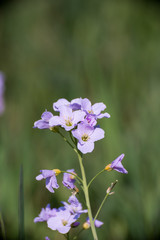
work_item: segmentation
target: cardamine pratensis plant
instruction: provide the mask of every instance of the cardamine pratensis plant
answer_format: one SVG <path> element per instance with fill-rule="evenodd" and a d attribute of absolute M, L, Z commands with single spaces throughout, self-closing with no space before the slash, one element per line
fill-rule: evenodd
<path fill-rule="evenodd" d="M 34 124 L 34 128 L 44 129 L 48 129 L 60 135 L 64 140 L 73 150 L 77 155 L 81 171 L 81 176 L 79 176 L 73 168 L 65 171 L 61 169 L 45 170 L 41 170 L 39 175 L 35 179 L 40 180 L 45 179 L 46 187 L 51 193 L 54 193 L 55 189 L 59 188 L 57 181 L 57 176 L 62 173 L 63 175 L 63 185 L 71 191 L 71 195 L 68 200 L 68 202 L 62 202 L 62 207 L 51 209 L 50 204 L 41 210 L 39 216 L 34 219 L 34 222 L 42 222 L 46 221 L 49 229 L 56 230 L 63 235 L 67 240 L 78 239 L 79 234 L 84 230 L 89 228 L 91 229 L 94 240 L 98 240 L 96 229 L 102 226 L 103 222 L 99 221 L 97 218 L 102 207 L 105 201 L 109 195 L 113 194 L 112 190 L 117 182 L 117 180 L 108 187 L 106 194 L 95 216 L 93 218 L 89 196 L 89 188 L 91 184 L 96 178 L 99 175 L 105 171 L 115 170 L 122 173 L 128 173 L 126 169 L 123 166 L 121 162 L 124 157 L 124 154 L 122 154 L 109 164 L 93 177 L 89 183 L 87 183 L 83 162 L 83 155 L 92 152 L 94 149 L 94 142 L 104 138 L 104 130 L 97 125 L 97 121 L 102 118 L 110 118 L 109 113 L 102 113 L 106 107 L 104 103 L 95 103 L 93 106 L 87 98 L 77 98 L 70 102 L 65 99 L 59 99 L 57 102 L 53 103 L 53 110 L 58 113 L 58 115 L 54 115 L 46 110 L 42 115 L 40 120 L 36 121 Z M 87 214 L 86 220 L 82 225 L 81 229 L 76 236 L 71 237 L 70 233 L 72 229 L 80 225 L 79 219 L 82 214 Z M 83 209 L 81 204 L 77 198 L 78 189 L 76 184 L 79 184 L 83 191 L 87 209 Z M 68 132 L 68 139 L 63 135 L 62 130 L 63 129 Z M 45 239 L 50 240 L 47 236 Z"/>

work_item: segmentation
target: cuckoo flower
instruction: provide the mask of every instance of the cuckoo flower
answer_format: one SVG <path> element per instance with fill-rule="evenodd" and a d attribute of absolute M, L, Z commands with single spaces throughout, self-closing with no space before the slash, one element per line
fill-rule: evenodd
<path fill-rule="evenodd" d="M 46 111 L 41 115 L 41 119 L 35 122 L 34 124 L 34 128 L 45 129 L 46 129 L 50 128 L 49 124 L 49 120 L 53 117 L 53 114 L 51 112 L 47 111 Z"/>
<path fill-rule="evenodd" d="M 89 211 L 87 210 L 82 210 L 82 206 L 80 202 L 78 200 L 75 195 L 73 195 L 69 197 L 68 202 L 71 204 L 65 203 L 67 202 L 62 202 L 65 207 L 65 208 L 69 210 L 71 214 L 77 215 L 77 213 L 79 217 L 81 215 L 79 214 L 86 213 Z"/>
<path fill-rule="evenodd" d="M 55 174 L 56 173 L 52 170 L 40 170 L 41 174 L 36 177 L 36 181 L 37 179 L 38 181 L 44 179 L 46 179 L 46 187 L 50 192 L 54 193 L 54 189 L 53 191 L 54 187 L 55 189 L 59 188 L 59 184 L 58 186 L 57 181 Z"/>
<path fill-rule="evenodd" d="M 5 109 L 4 102 L 4 95 L 3 97 L 4 91 L 4 76 L 2 72 L 0 72 L 0 116 L 4 111 L 4 107 Z"/>
<path fill-rule="evenodd" d="M 70 102 L 67 100 L 63 98 L 62 98 L 57 101 L 58 102 L 53 103 L 53 109 L 56 111 L 60 111 L 60 107 L 63 106 L 69 106 L 73 111 L 78 110 L 82 109 L 81 108 L 81 98 L 78 98 L 74 99 Z"/>
<path fill-rule="evenodd" d="M 64 186 L 68 188 L 69 189 L 74 189 L 75 187 L 75 182 L 76 180 L 74 175 L 68 173 L 64 173 L 63 176 L 63 182 L 62 182 Z M 74 169 L 71 169 L 67 170 L 67 172 L 72 172 L 70 173 L 76 174 L 74 171 Z"/>
<path fill-rule="evenodd" d="M 106 107 L 107 106 L 103 103 L 96 103 L 93 105 L 91 105 L 91 101 L 90 103 L 89 99 L 85 98 L 83 100 L 82 98 L 81 105 L 81 109 L 87 113 L 87 114 L 91 114 L 93 116 L 97 119 L 100 119 L 104 117 L 109 118 L 110 118 L 110 114 L 106 113 L 101 113 Z"/>
<path fill-rule="evenodd" d="M 64 234 L 68 233 L 71 228 L 71 224 L 75 222 L 78 218 L 78 216 L 74 215 L 72 215 L 68 209 L 64 208 L 59 208 L 59 210 L 56 215 L 55 217 L 52 217 L 48 219 L 47 223 L 49 228 L 53 229 L 51 230 L 56 230 L 63 234 Z"/>
<path fill-rule="evenodd" d="M 77 147 L 81 152 L 85 154 L 93 151 L 94 149 L 94 142 L 99 140 L 103 138 L 104 138 L 104 130 L 103 130 L 100 128 L 95 128 L 87 124 L 81 123 L 79 123 L 77 129 L 76 129 L 72 131 L 73 136 L 78 139 L 78 142 Z"/>
<path fill-rule="evenodd" d="M 86 114 L 82 111 L 81 110 L 73 111 L 72 110 L 69 106 L 59 106 L 60 116 L 53 116 L 49 121 L 49 125 L 52 127 L 60 125 L 62 127 L 67 131 L 69 131 L 74 128 L 77 124 L 79 122 L 83 121 Z"/>
<path fill-rule="evenodd" d="M 105 168 L 105 170 L 109 171 L 114 170 L 115 170 L 122 173 L 127 174 L 128 172 L 123 166 L 121 162 L 125 155 L 123 154 L 121 154 L 121 155 L 117 157 L 113 162 L 112 160 L 112 163 L 107 165 Z"/>
<path fill-rule="evenodd" d="M 46 221 L 51 217 L 56 216 L 57 209 L 52 209 L 50 208 L 50 204 L 49 204 L 45 207 L 47 208 L 42 208 L 42 209 L 38 217 L 37 216 L 34 220 L 35 224 L 37 222 L 41 222 Z"/>

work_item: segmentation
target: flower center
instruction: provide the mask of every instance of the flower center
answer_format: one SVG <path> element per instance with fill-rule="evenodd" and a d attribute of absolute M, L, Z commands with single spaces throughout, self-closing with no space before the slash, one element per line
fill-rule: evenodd
<path fill-rule="evenodd" d="M 62 224 L 65 226 L 66 226 L 68 222 L 66 220 L 62 220 Z"/>
<path fill-rule="evenodd" d="M 89 115 L 90 114 L 93 114 L 94 113 L 93 110 L 88 110 Z"/>
<path fill-rule="evenodd" d="M 89 138 L 88 134 L 84 133 L 81 138 L 84 142 L 88 141 L 90 137 Z"/>
<path fill-rule="evenodd" d="M 69 119 L 65 119 L 66 126 L 72 126 L 73 124 L 70 117 L 67 118 Z"/>

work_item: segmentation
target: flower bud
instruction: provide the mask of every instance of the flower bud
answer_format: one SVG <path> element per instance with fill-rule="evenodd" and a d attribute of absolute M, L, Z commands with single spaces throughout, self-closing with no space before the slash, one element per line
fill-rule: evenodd
<path fill-rule="evenodd" d="M 85 229 L 85 230 L 90 228 L 90 224 L 87 222 L 86 221 L 83 225 L 83 229 Z"/>

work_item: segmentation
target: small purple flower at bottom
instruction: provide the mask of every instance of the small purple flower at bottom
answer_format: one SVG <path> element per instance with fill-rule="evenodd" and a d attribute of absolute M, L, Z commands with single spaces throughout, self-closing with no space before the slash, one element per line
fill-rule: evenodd
<path fill-rule="evenodd" d="M 34 127 L 32 128 L 46 129 L 50 128 L 49 121 L 53 116 L 53 114 L 51 112 L 47 111 L 43 112 L 43 114 L 41 115 L 41 119 L 37 121 L 34 123 Z"/>
<path fill-rule="evenodd" d="M 75 195 L 73 195 L 69 197 L 68 201 L 70 204 L 67 203 L 62 201 L 62 202 L 65 207 L 65 208 L 69 210 L 71 214 L 75 214 L 79 216 L 83 213 L 87 213 L 88 211 L 87 209 L 83 210 L 82 209 L 82 205 L 78 200 Z"/>
<path fill-rule="evenodd" d="M 47 208 L 42 208 L 42 209 L 38 217 L 37 216 L 34 220 L 35 223 L 39 222 L 42 222 L 46 221 L 51 217 L 52 217 L 56 215 L 57 209 L 52 209 L 50 208 L 50 204 L 49 204 L 45 207 Z"/>
<path fill-rule="evenodd" d="M 64 173 L 63 176 L 63 182 L 62 182 L 64 186 L 68 188 L 69 189 L 74 189 L 75 187 L 75 182 L 76 180 L 74 175 L 68 173 Z M 74 169 L 71 169 L 67 170 L 67 172 L 72 172 L 70 173 L 76 174 L 74 171 Z"/>
<path fill-rule="evenodd" d="M 83 225 L 84 230 L 85 229 L 88 229 L 90 226 L 90 221 L 88 216 L 86 219 L 86 221 Z M 104 223 L 98 220 L 95 220 L 94 223 L 95 227 L 100 228 Z"/>
<path fill-rule="evenodd" d="M 77 129 L 73 130 L 72 131 L 73 136 L 78 139 L 78 141 L 77 148 L 84 154 L 91 152 L 94 150 L 94 142 L 99 140 L 103 138 L 104 138 L 104 130 L 100 128 L 97 127 L 95 128 L 87 124 L 81 123 L 79 123 Z"/>
<path fill-rule="evenodd" d="M 47 223 L 49 228 L 53 229 L 51 230 L 56 230 L 61 233 L 64 234 L 68 233 L 71 228 L 71 225 L 75 222 L 77 221 L 78 217 L 79 216 L 73 215 L 71 214 L 69 210 L 64 208 L 60 208 L 55 217 L 52 217 L 48 219 Z"/>
<path fill-rule="evenodd" d="M 45 239 L 46 240 L 50 240 L 50 238 L 46 236 Z"/>
<path fill-rule="evenodd" d="M 52 170 L 40 170 L 41 174 L 36 177 L 36 180 L 41 181 L 39 180 L 46 179 L 46 187 L 50 192 L 54 193 L 54 189 L 53 191 L 54 187 L 55 189 L 59 188 L 59 184 L 58 186 L 57 181 L 55 174 L 56 173 Z"/>
<path fill-rule="evenodd" d="M 112 160 L 112 163 L 107 165 L 105 168 L 105 170 L 109 171 L 114 170 L 115 170 L 122 173 L 127 174 L 128 172 L 123 166 L 121 162 L 125 155 L 123 154 L 121 154 L 121 155 L 117 157 L 113 162 Z"/>

